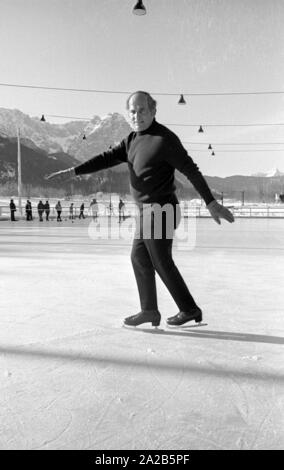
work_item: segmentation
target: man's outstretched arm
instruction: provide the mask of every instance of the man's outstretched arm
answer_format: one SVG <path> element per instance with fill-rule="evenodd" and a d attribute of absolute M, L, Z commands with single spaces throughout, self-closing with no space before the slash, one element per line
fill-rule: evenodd
<path fill-rule="evenodd" d="M 56 178 L 68 178 L 73 176 L 77 176 L 91 173 L 115 166 L 127 161 L 127 156 L 125 142 L 123 141 L 118 145 L 102 153 L 75 167 L 70 168 L 56 172 L 46 176 L 45 179 L 48 180 Z"/>

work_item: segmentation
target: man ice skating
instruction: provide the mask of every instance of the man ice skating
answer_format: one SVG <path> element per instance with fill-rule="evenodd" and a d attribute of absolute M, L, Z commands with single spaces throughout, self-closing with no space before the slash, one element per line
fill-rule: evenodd
<path fill-rule="evenodd" d="M 156 101 L 146 92 L 138 91 L 129 96 L 126 105 L 133 130 L 120 144 L 78 166 L 51 174 L 48 178 L 66 175 L 80 175 L 94 172 L 117 165 L 123 162 L 127 162 L 130 176 L 130 189 L 139 211 L 137 229 L 132 245 L 131 259 L 136 280 L 141 304 L 141 312 L 124 319 L 124 324 L 134 326 L 149 322 L 154 326 L 160 325 L 161 316 L 158 309 L 155 273 L 157 272 L 168 289 L 179 309 L 179 313 L 167 319 L 167 324 L 178 326 L 190 321 L 200 322 L 202 318 L 202 312 L 190 293 L 172 258 L 172 248 L 174 232 L 179 222 L 179 204 L 175 193 L 174 174 L 176 168 L 186 176 L 204 200 L 211 215 L 218 224 L 221 217 L 232 223 L 234 218 L 230 211 L 218 203 L 214 198 L 205 179 L 192 159 L 183 147 L 178 137 L 170 130 L 156 121 Z M 155 208 L 167 206 L 172 209 L 169 213 L 158 211 L 158 218 L 155 214 Z M 154 231 L 155 223 L 160 224 L 161 236 L 156 237 Z"/>

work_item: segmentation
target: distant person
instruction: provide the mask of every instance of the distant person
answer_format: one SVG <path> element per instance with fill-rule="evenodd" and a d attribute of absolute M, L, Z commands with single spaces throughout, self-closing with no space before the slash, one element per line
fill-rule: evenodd
<path fill-rule="evenodd" d="M 15 217 L 15 213 L 17 209 L 16 210 L 16 206 L 13 199 L 10 200 L 10 206 L 9 204 L 10 210 L 10 215 L 11 221 L 16 221 Z"/>
<path fill-rule="evenodd" d="M 130 189 L 139 211 L 137 219 L 137 230 L 133 241 L 131 258 L 140 298 L 141 311 L 124 319 L 124 324 L 134 326 L 150 322 L 154 326 L 160 325 L 161 315 L 158 309 L 155 271 L 159 274 L 179 309 L 177 314 L 167 319 L 168 325 L 178 326 L 191 321 L 200 322 L 202 318 L 202 310 L 196 303 L 173 260 L 172 255 L 172 249 L 174 233 L 180 221 L 180 209 L 174 181 L 174 176 L 176 168 L 186 176 L 204 200 L 211 215 L 216 222 L 220 224 L 220 217 L 232 223 L 234 218 L 231 212 L 216 201 L 204 177 L 196 164 L 182 145 L 178 137 L 169 129 L 156 121 L 156 102 L 148 92 L 138 91 L 129 96 L 126 103 L 127 110 L 133 131 L 119 144 L 108 150 L 75 167 L 51 174 L 49 178 L 78 175 L 91 173 L 126 162 L 130 173 Z M 161 236 L 156 236 L 154 229 L 157 223 Z M 170 209 L 168 212 L 161 211 L 166 205 Z"/>
<path fill-rule="evenodd" d="M 50 205 L 48 200 L 47 200 L 44 205 L 44 208 L 46 217 L 46 221 L 49 221 L 50 209 Z"/>
<path fill-rule="evenodd" d="M 43 222 L 41 221 L 43 221 L 44 205 L 42 201 L 40 200 L 37 206 L 37 208 L 39 216 L 39 221 Z"/>
<path fill-rule="evenodd" d="M 93 220 L 95 220 L 96 221 L 98 217 L 98 207 L 97 200 L 95 198 L 91 201 L 90 206 L 91 213 Z"/>
<path fill-rule="evenodd" d="M 27 200 L 25 208 L 26 214 L 26 220 L 29 221 L 33 220 L 32 211 L 32 205 L 30 200 Z"/>
<path fill-rule="evenodd" d="M 30 200 L 28 200 L 29 208 L 29 212 L 30 220 L 33 220 L 33 215 L 32 204 Z"/>
<path fill-rule="evenodd" d="M 69 209 L 69 219 L 73 220 L 74 218 L 74 203 L 71 203 Z"/>
<path fill-rule="evenodd" d="M 113 209 L 113 205 L 111 201 L 110 201 L 108 206 L 109 212 L 109 216 L 114 215 L 115 215 Z"/>
<path fill-rule="evenodd" d="M 80 207 L 79 219 L 83 218 L 83 219 L 85 218 L 84 213 L 84 203 L 82 203 Z"/>
<path fill-rule="evenodd" d="M 62 207 L 60 201 L 58 201 L 55 207 L 55 208 L 57 212 L 57 222 L 61 222 L 63 220 L 61 219 Z"/>
<path fill-rule="evenodd" d="M 29 221 L 30 220 L 29 215 L 29 203 L 28 199 L 25 206 L 26 220 L 27 221 Z"/>
<path fill-rule="evenodd" d="M 125 219 L 124 210 L 125 205 L 122 199 L 120 198 L 118 207 L 119 209 L 119 220 L 118 222 L 120 223 Z"/>

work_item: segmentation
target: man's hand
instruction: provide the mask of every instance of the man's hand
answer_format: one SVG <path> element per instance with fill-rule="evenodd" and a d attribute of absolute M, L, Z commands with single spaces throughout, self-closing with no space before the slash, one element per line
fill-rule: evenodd
<path fill-rule="evenodd" d="M 234 222 L 234 217 L 232 213 L 225 207 L 221 205 L 215 200 L 214 200 L 208 204 L 207 207 L 211 215 L 216 222 L 216 223 L 221 224 L 220 218 L 221 219 L 222 218 L 226 220 L 231 223 Z"/>
<path fill-rule="evenodd" d="M 73 176 L 75 176 L 75 172 L 74 167 L 72 167 L 65 170 L 61 170 L 50 174 L 45 176 L 45 179 L 48 180 L 55 179 L 69 178 Z"/>

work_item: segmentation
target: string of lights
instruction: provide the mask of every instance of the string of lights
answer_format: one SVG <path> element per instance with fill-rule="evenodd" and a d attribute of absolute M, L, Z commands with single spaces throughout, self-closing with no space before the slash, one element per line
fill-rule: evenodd
<path fill-rule="evenodd" d="M 215 148 L 215 152 L 216 151 L 219 153 L 244 153 L 257 152 L 255 153 L 262 152 L 284 152 L 284 149 L 253 149 L 255 150 L 249 149 L 243 149 L 237 150 L 233 149 L 221 150 Z M 207 150 L 201 149 L 191 149 L 197 152 L 208 152 Z"/>
<path fill-rule="evenodd" d="M 215 142 L 215 143 L 209 145 L 207 150 L 198 148 L 190 149 L 196 152 L 203 153 L 208 153 L 208 150 L 212 150 L 211 155 L 215 156 L 216 147 L 215 146 L 213 151 L 212 145 L 216 146 L 222 145 L 284 145 L 284 142 L 269 142 L 253 143 L 249 142 L 243 143 L 238 142 L 230 143 L 220 143 Z M 239 150 L 233 149 L 222 149 L 224 150 L 217 149 L 217 153 L 248 153 L 271 152 L 284 152 L 284 149 L 269 149 L 240 149 Z M 190 145 L 200 145 L 200 142 L 193 142 L 183 141 L 181 142 L 187 146 Z M 10 137 L 2 129 L 0 135 L 5 135 L 3 136 Z M 42 116 L 41 121 L 46 122 L 43 114 Z M 82 140 L 88 139 L 84 133 Z M 72 118 L 79 119 L 74 117 Z M 65 117 L 67 116 L 62 116 Z"/>
<path fill-rule="evenodd" d="M 4 83 L 0 83 L 0 86 L 7 87 L 34 89 L 57 91 L 78 92 L 109 94 L 131 94 L 131 91 L 107 90 L 90 89 L 78 88 L 54 87 L 47 86 L 31 85 Z M 268 123 L 214 123 L 203 123 L 202 125 L 194 123 L 164 123 L 169 126 L 182 127 L 198 127 L 198 133 L 204 133 L 204 128 L 208 127 L 253 127 L 276 126 L 284 126 L 284 123 L 280 122 Z M 239 91 L 233 92 L 225 92 L 185 93 L 180 95 L 179 104 L 187 104 L 183 96 L 227 96 L 254 95 L 283 94 L 284 91 L 280 90 L 271 90 L 267 91 L 247 91 L 243 92 Z M 257 142 L 253 143 L 249 142 L 244 143 L 238 142 L 232 143 L 224 142 L 220 143 L 217 142 L 209 144 L 208 150 L 213 150 L 212 146 L 227 145 L 283 145 L 283 142 Z M 46 117 L 80 120 L 88 122 L 91 121 L 91 117 L 84 117 L 61 115 L 51 114 L 47 114 Z M 278 149 L 259 149 L 249 150 L 245 149 L 235 150 L 218 150 L 218 152 L 270 152 L 272 151 L 281 152 L 284 150 Z M 177 96 L 177 93 L 159 93 L 152 93 L 153 95 L 162 96 Z M 200 146 L 200 142 L 191 142 L 183 141 L 184 144 L 192 145 L 196 144 Z M 195 151 L 204 152 L 207 150 L 200 149 L 195 149 Z M 44 113 L 41 118 L 41 121 L 46 121 Z M 84 134 L 83 139 L 86 140 L 86 135 Z M 211 155 L 215 155 L 214 150 Z"/>
<path fill-rule="evenodd" d="M 51 117 L 67 119 L 73 119 L 78 120 L 89 121 L 92 119 L 89 117 L 81 117 L 73 116 L 59 115 L 45 114 L 46 117 Z"/>
<path fill-rule="evenodd" d="M 280 122 L 276 123 L 215 123 L 217 124 L 211 123 L 205 123 L 201 126 L 199 126 L 203 129 L 198 131 L 200 132 L 204 132 L 203 127 L 252 127 L 273 126 L 284 126 L 284 123 L 278 123 Z M 199 125 L 200 124 L 195 124 L 175 123 L 167 123 L 165 124 L 170 126 L 191 127 L 195 127 Z"/>
<path fill-rule="evenodd" d="M 129 95 L 131 91 L 111 90 L 103 90 L 79 88 L 56 87 L 26 84 L 0 83 L 0 86 L 9 87 L 48 90 L 57 91 L 80 92 L 110 94 L 125 94 Z M 284 123 L 278 122 L 276 123 L 203 123 L 202 125 L 194 123 L 164 123 L 167 125 L 177 127 L 194 127 L 199 126 L 199 133 L 204 133 L 204 127 L 252 127 L 275 126 L 283 126 Z M 242 91 L 230 92 L 221 92 L 189 93 L 180 95 L 179 104 L 186 104 L 183 96 L 215 96 L 246 95 L 256 95 L 279 94 L 283 94 L 284 91 L 280 90 L 271 90 L 267 91 L 248 91 L 240 92 Z M 90 121 L 90 118 L 58 115 L 46 115 L 50 117 Z M 158 92 L 151 94 L 159 96 L 177 96 L 177 93 L 162 93 Z M 41 120 L 44 120 L 44 114 Z"/>
<path fill-rule="evenodd" d="M 226 126 L 233 127 L 240 127 L 238 126 L 246 127 L 255 126 L 253 127 L 264 126 L 284 126 L 284 123 L 240 123 L 232 124 L 234 123 L 229 124 L 223 123 L 225 124 L 219 124 L 221 123 L 216 124 L 210 123 L 212 124 L 206 124 L 206 123 L 201 126 L 199 124 L 195 123 L 188 124 L 182 123 L 166 123 L 164 124 L 170 126 L 191 127 L 199 127 L 199 131 L 197 132 L 204 132 L 203 127 L 222 127 Z M 92 119 L 89 117 L 77 117 L 75 116 L 57 115 L 46 114 L 43 116 L 50 117 L 69 119 L 74 119 L 90 121 Z"/>
<path fill-rule="evenodd" d="M 218 146 L 227 146 L 234 145 L 232 146 L 255 145 L 259 146 L 262 145 L 284 145 L 283 142 L 236 142 L 230 143 L 220 142 L 210 143 L 208 146 L 207 151 L 203 148 L 190 147 L 198 144 L 200 147 L 201 143 L 199 142 L 180 141 L 191 151 L 201 153 L 208 153 L 208 150 L 212 150 L 211 155 L 215 157 L 215 150 L 218 153 L 248 153 L 271 152 L 284 152 L 284 149 L 269 148 L 245 149 L 247 148 L 235 149 L 230 148 L 226 149 L 219 149 Z M 212 149 L 214 145 L 214 150 Z"/>
<path fill-rule="evenodd" d="M 187 141 L 182 140 L 182 143 L 188 145 L 200 145 L 202 144 L 209 145 L 207 149 L 212 150 L 212 145 L 216 146 L 220 146 L 241 145 L 241 146 L 246 145 L 284 145 L 284 142 L 216 142 L 206 143 Z M 49 117 L 53 117 L 67 119 L 71 119 L 80 120 L 88 122 L 91 121 L 89 117 L 68 116 L 66 115 L 53 115 L 50 114 L 46 115 L 42 115 L 40 121 L 46 122 L 45 116 Z M 280 149 L 262 149 L 260 150 L 252 150 L 255 151 L 284 151 Z M 229 151 L 233 152 L 234 150 L 230 149 L 228 150 L 224 150 L 225 153 Z M 238 152 L 250 151 L 248 150 L 242 149 Z M 192 126 L 197 127 L 197 124 L 190 124 L 189 126 Z M 88 139 L 84 133 L 83 140 Z M 261 124 L 264 125 L 273 125 L 272 123 Z M 199 151 L 204 151 L 206 150 L 200 149 L 193 149 Z M 277 123 L 276 125 L 284 125 L 284 124 Z M 188 124 L 178 124 L 182 126 Z M 246 125 L 255 125 L 253 124 L 243 124 Z M 172 125 L 171 123 L 166 125 Z M 1 132 L 2 136 L 3 134 L 2 130 Z"/>
<path fill-rule="evenodd" d="M 208 145 L 208 150 L 213 150 L 213 144 L 216 151 L 216 146 L 243 145 L 284 145 L 284 142 L 213 142 L 205 144 Z M 238 150 L 232 149 L 218 150 L 218 153 L 222 152 L 226 153 L 231 152 L 229 153 L 236 152 L 240 153 L 255 152 L 284 152 L 284 149 L 269 149 L 242 149 Z M 84 117 L 60 115 L 46 115 L 47 116 L 51 117 L 64 118 L 88 121 L 90 120 L 90 118 Z M 201 142 L 196 142 L 186 141 L 182 140 L 182 143 L 186 145 L 186 146 L 191 145 L 201 145 Z M 207 152 L 207 150 L 194 148 L 193 150 L 199 152 Z M 43 114 L 40 120 L 43 122 L 46 122 L 45 116 Z M 82 138 L 84 140 L 88 140 L 85 133 Z M 216 155 L 213 151 L 211 155 Z M 1 132 L 2 136 L 4 134 L 2 130 Z M 271 123 L 267 125 L 272 125 Z"/>
<path fill-rule="evenodd" d="M 216 145 L 221 146 L 226 145 L 224 146 L 231 145 L 284 145 L 284 142 L 211 142 L 211 145 Z M 181 141 L 185 144 L 196 145 L 201 145 L 201 142 Z M 209 144 L 210 146 L 209 141 L 208 143 L 204 143 L 207 145 Z"/>
<path fill-rule="evenodd" d="M 261 90 L 259 91 L 253 91 L 211 92 L 192 92 L 180 94 L 181 93 L 154 92 L 150 92 L 156 96 L 180 96 L 180 100 L 182 101 L 182 97 L 186 96 L 190 97 L 197 96 L 195 97 L 210 96 L 229 96 L 252 95 L 275 95 L 284 94 L 284 90 Z M 56 87 L 37 85 L 33 85 L 5 83 L 0 83 L 0 86 L 7 87 L 21 88 L 34 89 L 56 91 L 81 92 L 85 93 L 118 94 L 130 94 L 134 91 L 120 90 L 108 90 L 85 88 Z M 184 104 L 186 103 L 180 102 L 178 104 Z"/>
<path fill-rule="evenodd" d="M 216 143 L 218 142 L 213 143 L 211 142 L 208 147 L 209 150 L 213 150 L 212 145 L 244 145 L 284 145 L 284 142 L 257 142 L 253 143 L 249 142 L 243 143 L 237 142 L 239 143 Z M 238 153 L 245 152 L 268 152 L 274 151 L 281 152 L 284 150 L 278 149 L 274 149 L 248 150 L 244 149 L 238 150 L 218 150 L 218 154 L 220 152 L 240 152 Z M 89 118 L 77 117 L 73 116 L 53 115 L 45 115 L 48 117 L 65 118 L 74 119 L 78 119 L 87 121 L 91 120 Z M 182 141 L 183 144 L 192 145 L 200 145 L 200 142 L 196 142 Z M 236 124 L 238 125 L 251 126 L 258 125 L 260 124 Z M 203 149 L 194 149 L 194 151 L 203 152 L 207 151 Z M 201 125 L 198 132 L 204 132 Z M 275 124 L 272 123 L 267 123 L 262 125 L 268 125 L 270 126 Z M 197 127 L 197 124 L 190 124 L 189 126 L 191 126 Z M 85 133 L 82 140 L 87 140 Z M 45 121 L 44 114 L 40 120 Z M 276 125 L 284 125 L 284 123 L 277 123 Z M 210 154 L 213 156 L 215 155 L 214 151 Z M 187 126 L 187 124 L 179 124 L 183 125 Z M 166 125 L 172 125 L 171 123 Z M 221 124 L 217 124 L 218 127 Z M 234 126 L 231 123 L 230 126 Z"/>

